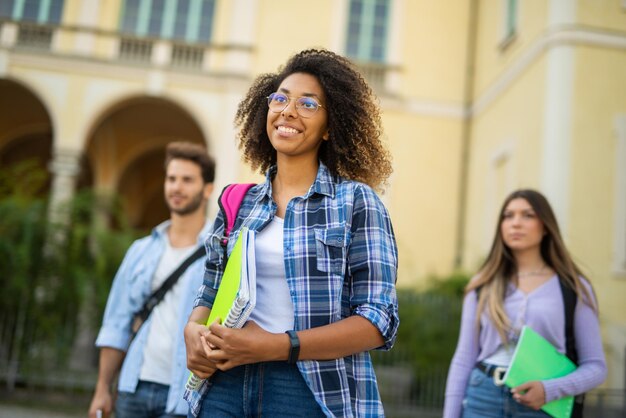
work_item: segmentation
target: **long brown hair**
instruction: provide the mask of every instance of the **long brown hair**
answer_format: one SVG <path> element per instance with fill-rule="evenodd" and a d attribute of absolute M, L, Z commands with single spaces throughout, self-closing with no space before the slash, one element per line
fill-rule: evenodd
<path fill-rule="evenodd" d="M 544 227 L 544 234 L 540 246 L 541 255 L 545 263 L 556 272 L 560 280 L 576 292 L 578 299 L 583 301 L 597 311 L 597 306 L 586 287 L 582 285 L 581 280 L 582 273 L 570 255 L 563 241 L 555 215 L 547 199 L 540 192 L 530 189 L 521 189 L 511 193 L 505 200 L 499 213 L 498 222 L 490 251 L 476 278 L 469 283 L 466 288 L 466 293 L 480 287 L 477 312 L 477 323 L 479 323 L 481 313 L 486 309 L 503 342 L 507 342 L 506 331 L 511 324 L 504 308 L 504 299 L 508 284 L 512 280 L 516 280 L 517 264 L 512 252 L 504 242 L 501 231 L 501 226 L 506 208 L 512 200 L 520 198 L 527 201 Z"/>

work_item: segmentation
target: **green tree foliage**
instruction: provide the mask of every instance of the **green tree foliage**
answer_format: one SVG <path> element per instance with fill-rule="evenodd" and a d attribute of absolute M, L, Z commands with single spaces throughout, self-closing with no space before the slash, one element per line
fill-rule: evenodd
<path fill-rule="evenodd" d="M 393 404 L 417 404 L 423 407 L 438 408 L 442 407 L 446 375 L 456 344 L 458 336 L 464 288 L 470 278 L 460 272 L 447 277 L 430 279 L 426 291 L 407 288 L 398 288 L 398 296 L 400 323 L 396 342 L 391 352 L 371 352 L 377 372 L 380 390 L 384 401 Z"/>
<path fill-rule="evenodd" d="M 442 278 L 430 278 L 428 289 L 420 291 L 409 288 L 398 288 L 398 297 L 400 323 L 397 339 L 393 350 L 389 353 L 372 353 L 377 364 L 395 364 L 402 363 L 412 368 L 415 374 L 426 374 L 447 369 L 455 348 L 458 336 L 464 288 L 470 278 L 466 275 L 459 272 L 448 277 Z"/>
<path fill-rule="evenodd" d="M 456 274 L 450 277 L 441 279 L 432 278 L 430 287 L 425 291 L 421 292 L 403 291 L 399 293 L 399 301 L 401 321 L 398 337 L 399 343 L 408 347 L 409 356 L 413 359 L 412 366 L 416 373 L 426 373 L 447 369 L 455 348 L 459 330 L 463 291 L 468 279 L 464 274 Z"/>
<path fill-rule="evenodd" d="M 96 329 L 99 325 L 113 276 L 125 252 L 136 234 L 128 228 L 111 200 L 101 198 L 89 190 L 81 191 L 61 209 L 65 217 L 63 224 L 55 225 L 49 222 L 47 197 L 41 191 L 47 180 L 46 174 L 36 169 L 33 163 L 27 162 L 0 170 L 0 289 L 0 369 L 14 376 L 31 368 L 41 368 L 46 365 L 62 368 L 68 358 L 80 319 Z M 114 231 L 105 226 L 109 217 L 115 217 L 119 229 Z M 86 312 L 91 318 L 78 318 Z"/>

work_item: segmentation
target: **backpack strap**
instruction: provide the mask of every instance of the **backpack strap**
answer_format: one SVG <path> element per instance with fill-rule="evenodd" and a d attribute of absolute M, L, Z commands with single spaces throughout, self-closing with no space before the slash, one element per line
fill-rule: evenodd
<path fill-rule="evenodd" d="M 574 330 L 574 318 L 576 305 L 578 297 L 575 291 L 559 277 L 559 282 L 562 294 L 564 307 L 565 318 L 566 356 L 578 367 L 578 355 L 576 347 L 576 342 Z M 571 416 L 571 418 L 583 418 L 584 394 L 576 395 Z"/>
<path fill-rule="evenodd" d="M 239 210 L 245 196 L 249 189 L 256 185 L 252 183 L 234 183 L 226 186 L 222 191 L 218 199 L 218 204 L 224 218 L 224 231 L 221 243 L 224 250 L 225 258 L 227 258 L 226 249 L 228 243 L 228 239 L 236 221 Z"/>
<path fill-rule="evenodd" d="M 168 291 L 177 283 L 178 279 L 182 276 L 192 263 L 206 255 L 206 250 L 204 246 L 199 246 L 196 250 L 183 261 L 167 278 L 158 289 L 153 292 L 145 302 L 140 311 L 135 314 L 134 323 L 134 328 L 133 332 L 136 334 L 139 328 L 146 320 L 150 315 L 153 310 L 163 299 Z"/>
<path fill-rule="evenodd" d="M 567 357 L 578 366 L 578 356 L 576 348 L 576 341 L 574 333 L 574 316 L 577 300 L 577 295 L 575 291 L 560 278 L 559 277 L 559 282 L 562 294 L 564 306 L 565 321 L 566 353 Z"/>

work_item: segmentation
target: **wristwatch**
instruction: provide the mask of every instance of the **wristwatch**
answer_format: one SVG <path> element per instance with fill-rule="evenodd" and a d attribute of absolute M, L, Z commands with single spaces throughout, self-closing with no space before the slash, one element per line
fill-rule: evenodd
<path fill-rule="evenodd" d="M 287 363 L 291 364 L 295 364 L 298 360 L 300 349 L 300 343 L 299 339 L 295 330 L 290 330 L 286 331 L 289 337 L 291 348 L 288 356 Z"/>

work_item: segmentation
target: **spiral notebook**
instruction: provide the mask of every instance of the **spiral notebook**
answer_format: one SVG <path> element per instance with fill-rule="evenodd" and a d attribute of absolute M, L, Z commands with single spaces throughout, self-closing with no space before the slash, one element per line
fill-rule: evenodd
<path fill-rule="evenodd" d="M 206 326 L 211 324 L 219 317 L 222 325 L 231 328 L 241 328 L 245 324 L 256 304 L 256 274 L 255 251 L 255 232 L 244 227 L 240 233 L 229 257 Z M 192 391 L 197 389 L 203 381 L 191 373 L 185 388 Z"/>
<path fill-rule="evenodd" d="M 560 353 L 552 344 L 528 326 L 524 325 L 510 365 L 504 377 L 504 382 L 508 387 L 512 388 L 532 380 L 543 380 L 561 377 L 573 372 L 576 368 L 575 364 L 564 354 Z M 568 396 L 546 403 L 541 409 L 554 418 L 570 418 L 574 402 L 574 397 Z"/>

